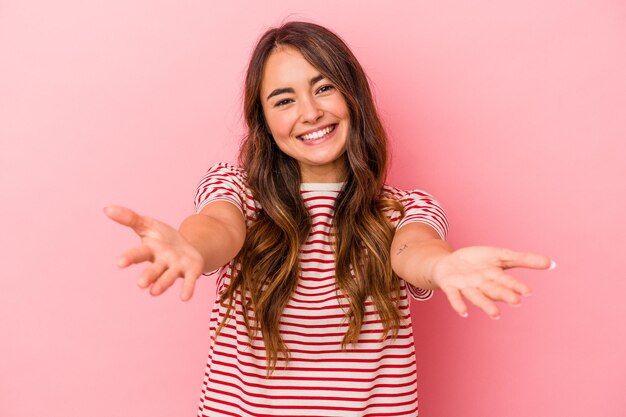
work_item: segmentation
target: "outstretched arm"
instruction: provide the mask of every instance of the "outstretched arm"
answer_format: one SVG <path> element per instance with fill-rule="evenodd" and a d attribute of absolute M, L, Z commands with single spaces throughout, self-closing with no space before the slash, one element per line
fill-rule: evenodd
<path fill-rule="evenodd" d="M 392 243 L 391 252 L 392 266 L 397 275 L 416 287 L 427 289 L 440 289 L 445 293 L 452 307 L 463 317 L 467 316 L 467 309 L 463 297 L 481 309 L 492 318 L 499 318 L 500 312 L 494 301 L 501 301 L 515 305 L 521 302 L 520 297 L 532 293 L 528 286 L 508 275 L 505 271 L 511 268 L 519 267 L 537 269 L 547 269 L 555 265 L 548 257 L 539 254 L 516 252 L 508 249 L 480 246 L 462 248 L 455 251 L 447 242 L 440 239 L 434 229 L 423 223 L 410 223 L 398 230 Z"/>
<path fill-rule="evenodd" d="M 138 277 L 138 285 L 142 288 L 150 288 L 151 295 L 159 295 L 169 288 L 179 276 L 184 279 L 181 298 L 185 301 L 191 298 L 196 281 L 202 273 L 214 270 L 231 260 L 240 251 L 245 238 L 246 228 L 242 214 L 235 206 L 227 202 L 218 201 L 209 204 L 198 214 L 187 217 L 182 223 L 178 231 L 167 224 L 146 216 L 142 216 L 127 208 L 113 205 L 104 209 L 105 214 L 113 220 L 134 230 L 141 239 L 141 245 L 125 252 L 118 261 L 118 266 L 122 268 L 144 262 L 151 262 Z"/>

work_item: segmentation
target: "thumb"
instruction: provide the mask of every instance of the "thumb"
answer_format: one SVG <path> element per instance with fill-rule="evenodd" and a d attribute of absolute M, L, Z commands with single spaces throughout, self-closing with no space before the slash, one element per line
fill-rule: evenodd
<path fill-rule="evenodd" d="M 146 219 L 129 208 L 114 205 L 103 208 L 104 214 L 112 220 L 122 225 L 132 228 L 140 237 L 145 232 L 148 227 Z"/>

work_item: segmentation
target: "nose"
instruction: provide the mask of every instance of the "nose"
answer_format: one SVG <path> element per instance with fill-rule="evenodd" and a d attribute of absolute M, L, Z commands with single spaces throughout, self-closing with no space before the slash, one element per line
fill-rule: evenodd
<path fill-rule="evenodd" d="M 323 115 L 323 110 L 321 109 L 313 98 L 307 98 L 300 100 L 300 117 L 302 122 L 313 123 L 320 119 Z"/>

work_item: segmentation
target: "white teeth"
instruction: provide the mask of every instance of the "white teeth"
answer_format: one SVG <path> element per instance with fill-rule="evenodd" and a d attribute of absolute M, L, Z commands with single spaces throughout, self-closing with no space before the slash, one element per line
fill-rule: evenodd
<path fill-rule="evenodd" d="M 334 130 L 335 126 L 330 126 L 328 127 L 320 130 L 309 134 L 303 135 L 300 138 L 306 141 L 308 141 L 318 139 L 326 135 Z"/>

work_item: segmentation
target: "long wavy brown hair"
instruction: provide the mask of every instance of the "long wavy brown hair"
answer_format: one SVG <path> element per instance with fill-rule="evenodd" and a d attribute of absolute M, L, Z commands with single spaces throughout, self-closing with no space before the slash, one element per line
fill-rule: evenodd
<path fill-rule="evenodd" d="M 349 107 L 350 127 L 344 156 L 347 170 L 344 187 L 336 199 L 334 220 L 336 276 L 337 287 L 347 297 L 349 304 L 346 315 L 349 325 L 343 340 L 343 347 L 357 343 L 365 314 L 365 302 L 370 296 L 384 327 L 383 337 L 396 336 L 401 316 L 397 303 L 401 282 L 391 269 L 390 248 L 394 230 L 382 210 L 389 208 L 401 210 L 399 202 L 381 198 L 387 167 L 387 137 L 376 110 L 366 75 L 347 45 L 336 35 L 322 26 L 303 22 L 290 22 L 269 30 L 259 40 L 250 60 L 245 82 L 244 113 L 248 131 L 240 147 L 239 162 L 247 174 L 247 183 L 262 208 L 248 229 L 244 246 L 237 256 L 235 265 L 240 265 L 240 270 L 234 271 L 230 286 L 221 296 L 221 302 L 232 310 L 236 294 L 242 298 L 248 332 L 252 338 L 260 331 L 265 345 L 268 376 L 275 368 L 279 359 L 289 360 L 289 351 L 279 332 L 281 315 L 298 282 L 299 272 L 299 252 L 311 229 L 311 219 L 300 192 L 301 177 L 298 162 L 282 152 L 274 142 L 265 120 L 260 97 L 261 82 L 265 61 L 275 49 L 282 46 L 292 46 L 342 93 Z M 227 322 L 228 313 L 218 330 Z"/>

